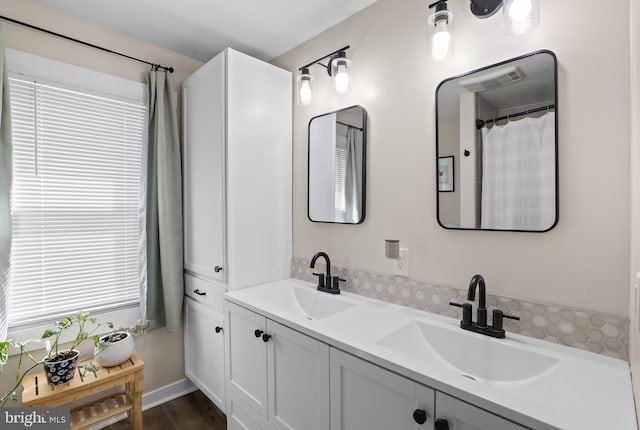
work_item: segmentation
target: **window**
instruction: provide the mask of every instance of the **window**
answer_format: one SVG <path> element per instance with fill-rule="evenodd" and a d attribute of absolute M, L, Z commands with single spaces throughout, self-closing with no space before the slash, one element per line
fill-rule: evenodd
<path fill-rule="evenodd" d="M 139 302 L 140 260 L 138 227 L 141 166 L 146 107 L 140 102 L 127 101 L 88 90 L 77 90 L 63 84 L 53 84 L 14 75 L 10 78 L 10 89 L 14 154 L 13 183 L 11 207 L 13 223 L 8 317 L 10 327 L 54 318 L 79 309 L 93 311 L 123 306 Z"/>
<path fill-rule="evenodd" d="M 346 196 L 345 192 L 346 180 L 346 158 L 347 154 L 346 147 L 346 136 L 336 135 L 335 163 L 334 196 L 334 222 L 342 223 L 346 221 L 345 217 L 346 211 Z"/>

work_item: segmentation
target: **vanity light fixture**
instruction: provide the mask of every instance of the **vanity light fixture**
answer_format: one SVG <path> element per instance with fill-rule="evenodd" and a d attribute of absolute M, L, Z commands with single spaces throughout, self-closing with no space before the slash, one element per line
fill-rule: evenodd
<path fill-rule="evenodd" d="M 351 46 L 346 46 L 315 60 L 308 64 L 299 68 L 300 73 L 297 78 L 297 96 L 298 104 L 305 106 L 311 104 L 313 97 L 313 87 L 314 79 L 308 70 L 311 66 L 318 64 L 326 69 L 329 76 L 333 77 L 333 86 L 338 94 L 344 94 L 350 90 L 351 80 L 351 60 L 347 58 L 346 51 Z M 320 62 L 328 58 L 328 62 L 326 65 Z"/>
<path fill-rule="evenodd" d="M 435 8 L 435 12 L 428 17 L 428 50 L 430 58 L 436 61 L 441 61 L 453 55 L 453 28 L 454 16 L 452 12 L 447 9 L 447 0 L 440 0 L 429 5 L 429 8 Z"/>
<path fill-rule="evenodd" d="M 539 24 L 539 0 L 470 0 L 470 10 L 477 18 L 487 18 L 495 14 L 500 7 L 503 6 L 503 29 L 505 33 L 515 35 L 520 35 L 532 30 Z"/>
<path fill-rule="evenodd" d="M 508 34 L 516 35 L 520 35 L 532 30 L 539 24 L 539 0 L 505 0 L 503 15 L 504 15 L 503 26 L 504 31 Z"/>
<path fill-rule="evenodd" d="M 311 104 L 313 100 L 313 86 L 314 78 L 309 72 L 309 68 L 302 68 L 300 74 L 297 78 L 297 96 L 298 104 L 306 106 Z"/>
<path fill-rule="evenodd" d="M 484 19 L 493 16 L 503 6 L 503 31 L 508 34 L 515 35 L 522 35 L 534 29 L 539 23 L 539 0 L 469 0 L 471 13 L 478 18 Z M 435 12 L 428 17 L 428 45 L 429 57 L 435 61 L 441 61 L 453 55 L 453 13 L 447 9 L 447 0 L 439 0 L 429 5 L 429 9 L 435 8 Z"/>

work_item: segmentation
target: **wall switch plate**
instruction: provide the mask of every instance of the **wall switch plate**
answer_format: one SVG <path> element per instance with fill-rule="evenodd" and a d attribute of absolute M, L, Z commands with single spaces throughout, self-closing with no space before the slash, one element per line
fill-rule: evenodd
<path fill-rule="evenodd" d="M 409 277 L 409 250 L 405 248 L 400 248 L 400 258 L 397 260 L 393 260 L 393 274 L 395 275 Z"/>

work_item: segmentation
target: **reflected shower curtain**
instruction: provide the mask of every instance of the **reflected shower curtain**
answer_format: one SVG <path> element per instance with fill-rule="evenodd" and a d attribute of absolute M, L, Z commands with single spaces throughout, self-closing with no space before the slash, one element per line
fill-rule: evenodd
<path fill-rule="evenodd" d="M 7 70 L 2 39 L 2 29 L 0 25 L 0 341 L 6 340 L 7 336 L 8 287 L 10 267 L 11 231 L 10 196 L 12 177 L 12 150 L 9 87 Z"/>
<path fill-rule="evenodd" d="M 350 223 L 356 223 L 360 221 L 361 215 L 362 166 L 362 132 L 356 128 L 352 127 L 348 127 L 347 133 L 346 150 L 345 173 L 345 222 Z"/>
<path fill-rule="evenodd" d="M 147 301 L 143 306 L 145 318 L 150 320 L 151 329 L 166 325 L 168 332 L 174 332 L 180 327 L 184 288 L 183 277 L 183 244 L 181 152 L 178 129 L 175 93 L 167 72 L 161 71 L 150 71 L 148 83 L 148 116 L 149 126 L 147 164 L 146 230 L 147 268 L 146 293 L 141 299 Z"/>
<path fill-rule="evenodd" d="M 550 112 L 538 118 L 526 117 L 520 120 L 508 122 L 505 126 L 495 126 L 488 130 L 483 128 L 483 166 L 481 228 L 486 229 L 531 230 L 545 230 L 551 227 L 555 219 L 555 121 L 555 112 Z"/>

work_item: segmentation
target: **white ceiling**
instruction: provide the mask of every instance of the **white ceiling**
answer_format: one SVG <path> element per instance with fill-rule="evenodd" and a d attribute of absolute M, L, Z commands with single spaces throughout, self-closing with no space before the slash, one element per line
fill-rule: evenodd
<path fill-rule="evenodd" d="M 41 3 L 131 36 L 203 61 L 207 61 L 228 46 L 267 61 L 286 52 L 373 3 L 378 0 L 176 0 L 35 0 Z"/>

